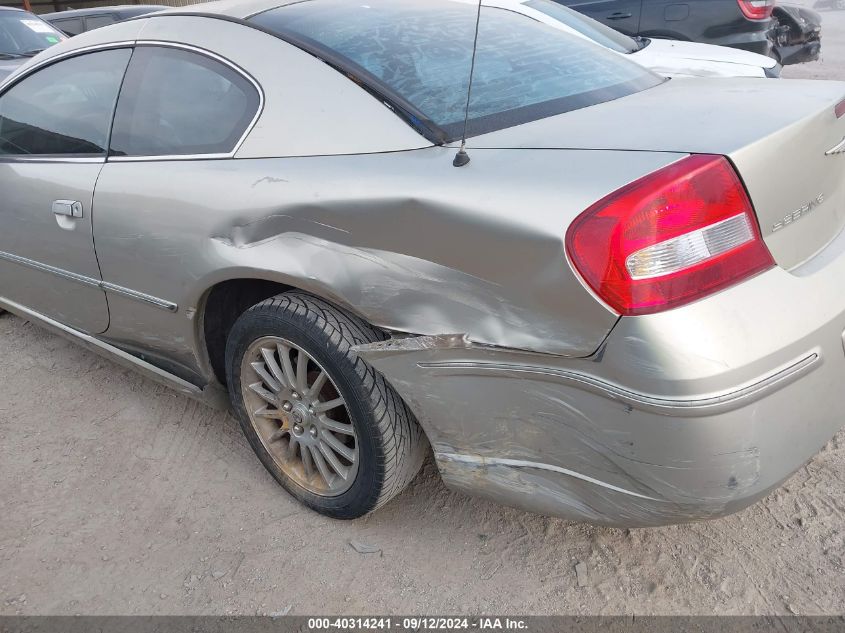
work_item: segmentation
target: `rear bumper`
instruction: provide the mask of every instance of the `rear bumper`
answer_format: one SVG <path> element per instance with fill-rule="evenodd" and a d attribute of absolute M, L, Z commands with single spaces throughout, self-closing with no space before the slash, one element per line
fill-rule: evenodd
<path fill-rule="evenodd" d="M 788 46 L 776 46 L 774 49 L 774 55 L 781 65 L 789 65 L 814 61 L 819 59 L 821 47 L 821 42 L 817 40 Z"/>
<path fill-rule="evenodd" d="M 359 353 L 385 375 L 412 408 L 430 438 L 445 483 L 457 489 L 531 511 L 595 523 L 623 526 L 651 526 L 723 516 L 744 508 L 781 483 L 826 444 L 845 422 L 845 297 L 840 288 L 845 275 L 845 233 L 807 265 L 791 273 L 777 268 L 700 302 L 657 315 L 621 319 L 601 349 L 590 359 L 571 359 L 474 345 L 462 336 L 419 337 L 366 346 Z"/>

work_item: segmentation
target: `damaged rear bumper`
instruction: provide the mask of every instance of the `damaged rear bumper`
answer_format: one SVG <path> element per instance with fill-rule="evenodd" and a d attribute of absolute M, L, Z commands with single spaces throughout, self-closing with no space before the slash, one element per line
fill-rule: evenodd
<path fill-rule="evenodd" d="M 807 8 L 793 5 L 777 5 L 773 11 L 773 19 L 775 24 L 771 32 L 774 55 L 782 66 L 813 61 L 819 59 L 821 47 L 821 16 L 817 12 Z"/>
<path fill-rule="evenodd" d="M 707 299 L 663 314 L 621 319 L 601 349 L 590 358 L 576 359 L 475 345 L 462 335 L 396 339 L 359 348 L 358 353 L 387 377 L 418 417 L 431 442 L 444 481 L 453 488 L 530 511 L 595 523 L 622 526 L 651 526 L 724 516 L 746 507 L 776 487 L 823 447 L 845 421 L 845 297 L 838 289 L 845 274 L 845 258 L 831 255 L 845 250 L 845 236 L 841 236 L 827 250 L 796 272 L 777 268 Z"/>

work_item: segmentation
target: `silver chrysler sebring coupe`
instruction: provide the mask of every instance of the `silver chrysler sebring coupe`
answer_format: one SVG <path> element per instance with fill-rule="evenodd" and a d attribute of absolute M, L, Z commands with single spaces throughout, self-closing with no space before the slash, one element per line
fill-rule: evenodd
<path fill-rule="evenodd" d="M 828 442 L 842 425 L 845 400 L 845 83 L 724 79 L 666 80 L 610 51 L 511 11 L 450 0 L 228 0 L 136 19 L 80 35 L 43 52 L 0 84 L 0 305 L 207 402 L 232 407 L 259 459 L 288 492 L 308 506 L 331 517 L 353 518 L 374 510 L 400 492 L 418 471 L 430 444 L 444 480 L 452 487 L 536 512 L 610 525 L 647 526 L 715 517 L 742 509 L 774 488 Z"/>

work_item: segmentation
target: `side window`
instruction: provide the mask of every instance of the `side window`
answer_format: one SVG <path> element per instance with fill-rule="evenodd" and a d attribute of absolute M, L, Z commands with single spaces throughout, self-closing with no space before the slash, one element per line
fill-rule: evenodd
<path fill-rule="evenodd" d="M 171 48 L 148 46 L 136 48 L 118 102 L 111 142 L 111 155 L 131 157 L 224 154 L 232 151 L 257 113 L 260 101 L 258 92 L 251 82 L 227 65 L 197 53 Z"/>
<path fill-rule="evenodd" d="M 13 86 L 0 97 L 0 155 L 57 155 L 96 156 L 105 155 L 108 141 L 110 123 L 120 87 L 131 53 L 130 49 L 119 49 L 91 53 L 60 61 L 34 73 Z"/>
<path fill-rule="evenodd" d="M 85 31 L 82 18 L 78 18 L 58 19 L 51 22 L 57 28 L 70 36 L 75 36 Z"/>
<path fill-rule="evenodd" d="M 92 30 L 112 24 L 113 24 L 117 21 L 113 15 L 105 14 L 106 15 L 89 16 L 85 18 L 85 30 L 88 31 Z"/>

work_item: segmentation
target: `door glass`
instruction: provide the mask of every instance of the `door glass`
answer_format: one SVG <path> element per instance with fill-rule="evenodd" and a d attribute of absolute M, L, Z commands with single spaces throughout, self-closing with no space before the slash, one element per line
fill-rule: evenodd
<path fill-rule="evenodd" d="M 260 102 L 258 91 L 247 79 L 226 65 L 197 53 L 164 47 L 138 47 L 135 52 L 126 77 L 117 108 L 111 144 L 111 156 L 156 156 L 224 154 L 233 150 L 255 116 Z"/>
<path fill-rule="evenodd" d="M 104 155 L 109 133 L 109 127 L 123 75 L 131 54 L 131 49 L 118 49 L 87 54 L 57 62 L 22 80 L 0 96 L 0 155 L 54 155 L 95 156 Z"/>

